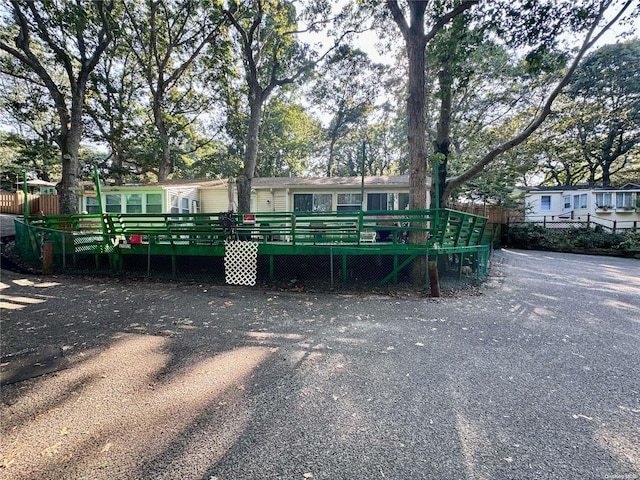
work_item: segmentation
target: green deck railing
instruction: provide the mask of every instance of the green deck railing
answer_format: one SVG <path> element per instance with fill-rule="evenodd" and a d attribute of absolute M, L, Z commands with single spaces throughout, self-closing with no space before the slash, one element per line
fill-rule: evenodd
<path fill-rule="evenodd" d="M 481 245 L 486 221 L 485 217 L 447 209 L 409 211 L 325 212 L 260 212 L 245 214 L 198 213 L 194 214 L 106 214 L 42 216 L 16 220 L 16 249 L 23 259 L 36 265 L 42 258 L 43 245 L 50 242 L 55 264 L 63 269 L 76 264 L 82 256 L 94 255 L 96 268 L 107 258 L 111 270 L 121 270 L 124 257 L 135 255 L 151 257 L 161 255 L 171 256 L 173 273 L 176 269 L 176 258 L 182 256 L 224 256 L 226 241 L 238 239 L 259 242 L 258 254 L 270 256 L 270 277 L 273 277 L 273 257 L 287 255 L 342 255 L 344 266 L 348 255 L 394 255 L 394 268 L 385 281 L 397 280 L 397 272 L 418 255 L 469 254 L 486 249 Z M 419 244 L 410 243 L 408 239 L 416 236 L 425 240 Z"/>

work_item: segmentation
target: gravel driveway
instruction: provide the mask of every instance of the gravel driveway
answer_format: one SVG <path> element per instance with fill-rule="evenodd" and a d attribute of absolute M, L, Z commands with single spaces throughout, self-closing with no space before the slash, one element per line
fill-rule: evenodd
<path fill-rule="evenodd" d="M 0 448 L 0 479 L 399 479 L 640 479 L 640 260 L 505 250 L 494 255 L 491 278 L 478 294 L 437 299 L 300 293 L 106 278 L 36 277 L 1 271 L 2 356 L 18 353 L 45 364 L 52 352 L 64 352 L 53 373 L 3 386 L 0 410 L 2 441 Z"/>

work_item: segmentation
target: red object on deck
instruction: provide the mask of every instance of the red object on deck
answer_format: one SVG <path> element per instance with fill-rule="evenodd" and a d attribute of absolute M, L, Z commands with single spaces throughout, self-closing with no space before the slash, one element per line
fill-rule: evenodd
<path fill-rule="evenodd" d="M 129 242 L 131 244 L 141 244 L 142 242 L 142 235 L 135 234 L 131 234 L 133 235 L 130 235 Z"/>

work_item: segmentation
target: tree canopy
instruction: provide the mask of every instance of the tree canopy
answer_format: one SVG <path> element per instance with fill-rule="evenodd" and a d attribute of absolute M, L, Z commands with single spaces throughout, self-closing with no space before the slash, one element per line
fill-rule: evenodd
<path fill-rule="evenodd" d="M 59 181 L 62 211 L 71 212 L 78 208 L 74 193 L 86 163 L 98 165 L 102 176 L 117 183 L 134 180 L 162 180 L 179 177 L 239 177 L 240 210 L 249 210 L 252 177 L 279 175 L 359 175 L 363 141 L 367 152 L 365 174 L 410 174 L 411 208 L 424 208 L 433 163 L 439 162 L 441 202 L 461 194 L 503 197 L 508 185 L 541 177 L 548 183 L 593 183 L 607 185 L 623 180 L 638 180 L 638 90 L 638 39 L 602 45 L 601 37 L 610 25 L 636 21 L 640 10 L 631 0 L 536 1 L 526 2 L 455 0 L 415 2 L 387 0 L 352 1 L 336 6 L 333 2 L 304 0 L 190 0 L 133 0 L 37 2 L 14 0 L 0 13 L 0 63 L 3 175 L 25 170 L 40 178 Z M 359 32 L 374 27 L 382 49 L 396 57 L 385 65 L 375 63 L 354 40 Z M 568 35 L 577 41 L 567 46 Z"/>

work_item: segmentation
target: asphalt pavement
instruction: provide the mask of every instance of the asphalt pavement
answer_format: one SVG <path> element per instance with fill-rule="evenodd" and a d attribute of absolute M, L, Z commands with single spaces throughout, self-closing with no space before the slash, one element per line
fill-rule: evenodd
<path fill-rule="evenodd" d="M 14 220 L 16 217 L 16 215 L 8 214 L 0 214 L 0 237 L 4 237 L 11 236 L 15 235 L 15 227 Z"/>
<path fill-rule="evenodd" d="M 490 279 L 482 288 L 440 299 L 309 293 L 128 279 L 24 275 L 2 270 L 0 347 L 6 368 L 20 358 L 36 372 L 48 365 L 48 373 L 2 386 L 0 410 L 0 479 L 493 479 L 640 479 L 640 260 L 528 251 L 505 250 L 494 254 Z"/>

